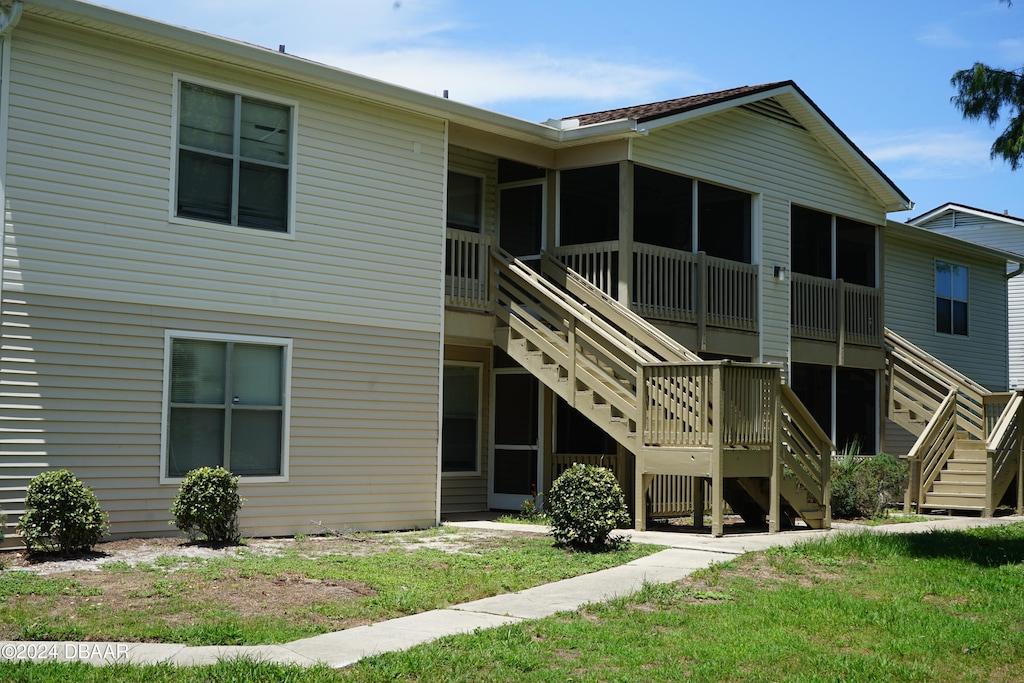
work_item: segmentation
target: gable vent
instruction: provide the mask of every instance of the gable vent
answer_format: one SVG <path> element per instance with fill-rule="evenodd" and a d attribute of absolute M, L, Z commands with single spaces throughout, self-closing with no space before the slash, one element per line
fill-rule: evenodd
<path fill-rule="evenodd" d="M 753 113 L 796 127 L 803 130 L 806 130 L 786 109 L 773 98 L 752 102 L 742 106 L 742 108 Z"/>

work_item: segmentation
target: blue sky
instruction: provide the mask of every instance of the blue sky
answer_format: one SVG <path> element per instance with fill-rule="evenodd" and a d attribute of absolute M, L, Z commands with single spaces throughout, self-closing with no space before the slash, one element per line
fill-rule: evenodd
<path fill-rule="evenodd" d="M 119 0 L 105 0 L 101 4 L 194 29 L 271 47 L 286 44 L 287 52 L 437 95 L 447 88 L 452 99 L 533 121 L 779 80 L 793 80 L 917 204 L 913 211 L 889 215 L 902 221 L 949 201 L 1024 217 L 1024 170 L 1013 173 L 1005 162 L 988 158 L 991 141 L 1002 128 L 963 120 L 951 103 L 950 75 L 979 61 L 1012 70 L 1024 66 L 1024 0 L 1007 7 L 996 0 L 729 0 L 649 0 L 644 3 L 511 0 Z"/>

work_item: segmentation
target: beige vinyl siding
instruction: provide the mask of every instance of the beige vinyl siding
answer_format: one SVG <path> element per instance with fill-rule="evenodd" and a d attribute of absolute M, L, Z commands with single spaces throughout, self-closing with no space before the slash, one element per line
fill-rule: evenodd
<path fill-rule="evenodd" d="M 93 488 L 110 516 L 112 535 L 127 536 L 170 532 L 168 510 L 178 487 L 159 484 L 164 337 L 165 329 L 288 338 L 293 340 L 289 482 L 260 484 L 255 478 L 242 481 L 241 493 L 247 500 L 240 518 L 245 535 L 307 534 L 319 524 L 336 529 L 374 529 L 424 527 L 435 522 L 438 374 L 439 343 L 435 334 L 376 327 L 97 301 L 63 297 L 9 295 L 4 303 L 3 352 L 0 377 L 4 398 L 0 421 L 0 505 L 7 513 L 10 528 L 23 509 L 24 490 L 30 478 L 42 470 L 67 467 Z"/>
<path fill-rule="evenodd" d="M 473 512 L 487 509 L 487 488 L 489 461 L 490 408 L 489 401 L 491 394 L 491 349 L 445 345 L 445 361 L 458 361 L 480 363 L 481 381 L 481 411 L 479 417 L 480 443 L 480 475 L 468 476 L 459 474 L 441 476 L 441 513 Z"/>
<path fill-rule="evenodd" d="M 79 296 L 93 299 L 291 317 L 439 333 L 441 326 L 442 201 L 444 146 L 444 122 L 153 49 L 107 36 L 97 38 L 28 16 L 13 39 L 7 194 L 9 205 L 7 291 Z M 296 190 L 293 238 L 242 228 L 169 222 L 173 128 L 173 76 L 177 74 L 297 103 Z"/>
<path fill-rule="evenodd" d="M 882 225 L 886 219 L 884 209 L 862 184 L 806 130 L 745 109 L 735 109 L 660 129 L 633 142 L 633 159 L 638 163 L 675 172 L 701 180 L 730 187 L 760 196 L 760 216 L 755 216 L 755 226 L 760 228 L 760 244 L 754 232 L 754 261 L 761 264 L 762 302 L 762 361 L 787 363 L 789 359 L 789 283 L 770 280 L 773 265 L 789 266 L 789 207 L 793 203 L 875 225 Z"/>
<path fill-rule="evenodd" d="M 886 325 L 901 335 L 991 390 L 1000 391 L 1007 388 L 1008 332 L 1004 265 L 1002 261 L 969 257 L 960 252 L 947 249 L 926 249 L 919 243 L 894 238 L 887 233 L 885 248 L 885 303 Z M 940 260 L 968 267 L 968 337 L 942 334 L 935 332 L 935 260 Z M 914 444 L 916 437 L 891 421 L 885 420 L 883 450 L 893 454 L 906 454 Z M 962 231 L 936 230 L 963 239 L 971 239 Z M 993 247 L 1010 249 L 1008 245 L 990 243 Z M 1008 347 L 1013 348 L 1012 337 Z"/>
<path fill-rule="evenodd" d="M 918 226 L 971 242 L 1019 254 L 1024 253 L 1024 226 L 1004 222 L 995 217 L 987 218 L 960 212 L 949 212 Z M 1024 276 L 1018 276 L 1008 280 L 1009 387 L 1024 387 Z M 1016 270 L 1016 263 L 1008 267 L 1011 271 Z"/>
<path fill-rule="evenodd" d="M 947 249 L 926 249 L 919 243 L 893 238 L 886 240 L 885 287 L 886 325 L 897 333 L 991 390 L 1002 391 L 1007 388 L 1007 327 L 1004 264 L 995 260 L 985 260 Z M 968 336 L 937 333 L 935 327 L 935 263 L 936 259 L 968 267 Z"/>

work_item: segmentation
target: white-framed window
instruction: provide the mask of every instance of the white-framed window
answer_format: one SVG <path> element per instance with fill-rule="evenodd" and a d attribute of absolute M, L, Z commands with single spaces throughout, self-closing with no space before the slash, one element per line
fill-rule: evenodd
<path fill-rule="evenodd" d="M 175 77 L 175 145 L 172 217 L 178 220 L 206 222 L 290 234 L 293 225 L 295 104 L 190 79 Z"/>
<path fill-rule="evenodd" d="M 936 332 L 941 333 L 968 336 L 968 271 L 967 267 L 936 260 L 935 271 L 936 318 Z"/>
<path fill-rule="evenodd" d="M 205 466 L 222 466 L 237 475 L 267 481 L 288 481 L 288 458 L 290 363 L 292 341 L 288 339 L 175 331 L 166 331 L 165 335 L 163 419 L 160 479 L 162 483 L 177 483 L 191 470 Z"/>
<path fill-rule="evenodd" d="M 446 475 L 479 475 L 480 469 L 482 375 L 482 364 L 469 362 L 445 362 L 443 370 L 442 449 L 441 461 L 442 473 Z"/>
<path fill-rule="evenodd" d="M 447 177 L 447 227 L 480 234 L 483 226 L 483 189 L 484 181 L 482 177 L 454 171 L 449 171 Z"/>

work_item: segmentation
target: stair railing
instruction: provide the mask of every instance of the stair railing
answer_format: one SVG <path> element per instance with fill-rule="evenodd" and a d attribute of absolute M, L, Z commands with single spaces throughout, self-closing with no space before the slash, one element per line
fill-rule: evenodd
<path fill-rule="evenodd" d="M 781 393 L 781 418 L 780 422 L 782 439 L 781 458 L 784 465 L 794 474 L 801 485 L 818 504 L 827 508 L 826 517 L 830 520 L 830 474 L 832 453 L 836 450 L 830 438 L 813 417 L 793 390 L 787 385 L 783 385 Z"/>
<path fill-rule="evenodd" d="M 927 491 L 929 491 L 955 450 L 956 435 L 957 393 L 956 388 L 950 390 L 912 447 L 907 457 L 911 467 L 911 478 L 912 484 L 906 507 L 911 503 L 921 504 Z"/>
<path fill-rule="evenodd" d="M 956 389 L 956 427 L 973 439 L 982 440 L 986 438 L 986 413 L 983 398 L 990 393 L 985 387 L 937 359 L 886 327 L 885 339 L 888 346 L 887 361 L 887 373 L 890 409 L 892 416 L 897 405 L 904 405 L 930 419 L 950 389 Z M 904 424 L 908 429 L 920 434 L 912 425 Z"/>
<path fill-rule="evenodd" d="M 559 393 L 573 406 L 576 385 L 583 386 L 636 424 L 637 441 L 626 447 L 706 447 L 721 442 L 722 434 L 732 445 L 770 447 L 776 392 L 771 385 L 778 382 L 779 368 L 757 364 L 704 361 L 567 269 L 548 259 L 544 268 L 556 278 L 551 282 L 498 248 L 491 251 L 496 316 L 561 368 L 566 386 Z"/>
<path fill-rule="evenodd" d="M 986 443 L 987 455 L 986 500 L 985 515 L 992 515 L 1004 490 L 1004 486 L 1008 484 L 1015 474 L 1019 474 L 1020 459 L 1022 451 L 1022 427 L 1021 422 L 1024 417 L 1024 397 L 1020 391 L 1014 391 L 1010 397 L 990 433 Z"/>

